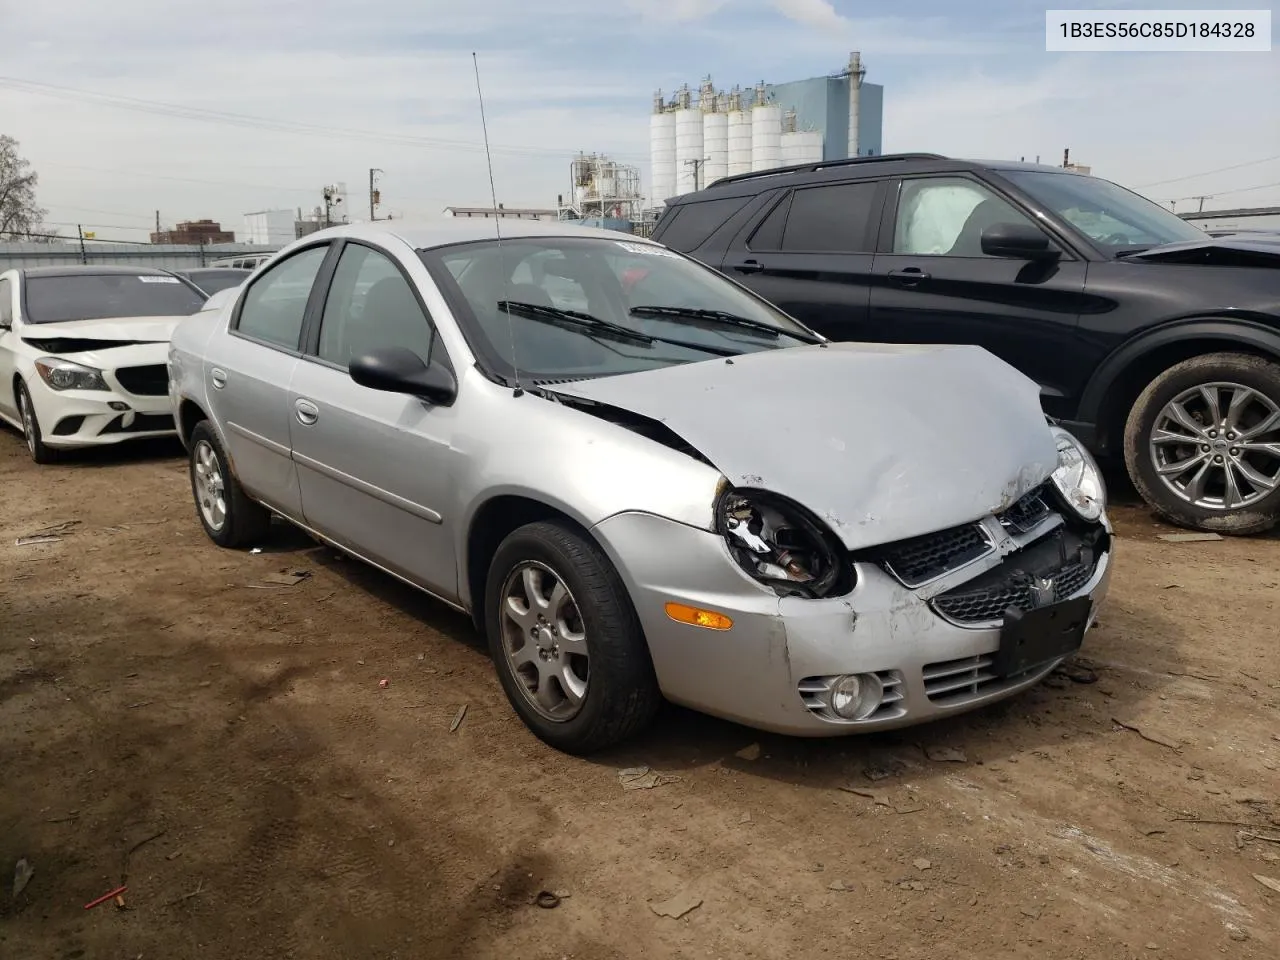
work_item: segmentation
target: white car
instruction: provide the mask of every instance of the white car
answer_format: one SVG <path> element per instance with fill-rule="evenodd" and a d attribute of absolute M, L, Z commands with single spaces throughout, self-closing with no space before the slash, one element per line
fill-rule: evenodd
<path fill-rule="evenodd" d="M 143 267 L 75 267 L 22 268 L 0 273 L 0 418 L 23 432 L 32 458 L 38 463 L 54 462 L 61 450 L 117 443 L 131 439 L 173 435 L 175 430 L 168 394 L 167 352 L 172 331 L 181 320 L 201 309 L 207 298 L 197 287 L 166 271 Z"/>

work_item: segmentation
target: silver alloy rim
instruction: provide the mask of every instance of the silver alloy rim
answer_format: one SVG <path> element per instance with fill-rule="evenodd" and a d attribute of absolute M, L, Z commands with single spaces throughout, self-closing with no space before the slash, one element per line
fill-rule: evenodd
<path fill-rule="evenodd" d="M 1251 505 L 1271 494 L 1280 484 L 1280 405 L 1259 391 L 1237 383 L 1213 382 L 1190 388 L 1169 401 L 1156 419 L 1149 442 L 1150 457 L 1163 484 L 1182 500 L 1209 510 L 1235 510 Z"/>
<path fill-rule="evenodd" d="M 216 453 L 208 441 L 201 440 L 196 444 L 193 454 L 193 470 L 198 506 L 205 523 L 215 532 L 220 531 L 226 521 L 225 487 L 220 463 Z"/>
<path fill-rule="evenodd" d="M 36 453 L 36 427 L 34 413 L 29 402 L 25 391 L 20 391 L 18 396 L 26 443 L 32 455 Z"/>
<path fill-rule="evenodd" d="M 579 606 L 563 579 L 549 567 L 536 561 L 524 561 L 510 572 L 501 591 L 500 614 L 503 653 L 527 701 L 542 717 L 563 723 L 578 714 L 585 700 L 588 681 L 588 644 Z"/>

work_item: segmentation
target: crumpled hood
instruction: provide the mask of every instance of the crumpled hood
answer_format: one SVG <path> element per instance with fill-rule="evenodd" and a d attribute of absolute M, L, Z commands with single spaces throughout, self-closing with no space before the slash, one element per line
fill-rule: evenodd
<path fill-rule="evenodd" d="M 1197 241 L 1190 241 L 1161 245 L 1123 258 L 1127 261 L 1248 267 L 1280 268 L 1280 237 L 1235 235 Z"/>
<path fill-rule="evenodd" d="M 60 323 L 29 324 L 22 329 L 22 340 L 34 343 L 47 340 L 58 341 L 119 341 L 130 344 L 147 343 L 167 343 L 177 325 L 187 318 L 183 316 L 159 316 L 155 317 L 142 317 L 80 320 Z M 67 350 L 58 350 L 53 352 L 82 352 L 84 348 Z"/>
<path fill-rule="evenodd" d="M 824 519 L 850 551 L 942 529 L 999 511 L 1045 480 L 1057 465 L 1056 444 L 1040 406 L 1038 385 L 987 351 L 973 346 L 924 346 L 839 343 L 758 353 L 545 387 L 553 393 L 595 401 L 661 422 L 699 451 L 736 487 L 764 489 L 789 497 Z"/>

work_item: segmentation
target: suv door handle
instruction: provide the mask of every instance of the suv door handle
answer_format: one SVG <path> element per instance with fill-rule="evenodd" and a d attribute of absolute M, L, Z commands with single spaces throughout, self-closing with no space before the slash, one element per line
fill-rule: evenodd
<path fill-rule="evenodd" d="M 311 425 L 317 422 L 319 411 L 317 406 L 310 401 L 303 398 L 298 398 L 295 402 L 295 413 L 299 422 L 305 425 Z"/>
<path fill-rule="evenodd" d="M 764 266 L 754 259 L 748 259 L 737 264 L 732 268 L 737 272 L 746 274 L 753 273 L 758 273 L 764 271 Z"/>
<path fill-rule="evenodd" d="M 892 270 L 887 273 L 889 277 L 898 281 L 904 285 L 913 285 L 919 281 L 929 279 L 930 275 L 917 267 L 907 267 L 899 270 Z"/>
<path fill-rule="evenodd" d="M 225 371 L 217 368 L 213 368 L 210 373 L 212 384 L 215 389 L 221 390 L 226 386 L 227 378 Z"/>

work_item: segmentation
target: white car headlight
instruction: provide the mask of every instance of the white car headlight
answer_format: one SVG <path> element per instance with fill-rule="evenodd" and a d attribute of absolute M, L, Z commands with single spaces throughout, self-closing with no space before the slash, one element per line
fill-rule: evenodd
<path fill-rule="evenodd" d="M 60 391 L 75 389 L 86 390 L 109 390 L 110 388 L 103 377 L 102 372 L 94 368 L 53 357 L 43 357 L 35 360 L 35 366 L 43 381 L 53 390 Z"/>
<path fill-rule="evenodd" d="M 1058 454 L 1058 466 L 1052 474 L 1053 481 L 1061 496 L 1082 519 L 1096 521 L 1101 518 L 1106 506 L 1106 490 L 1100 469 L 1086 448 L 1069 432 L 1061 427 L 1051 426 L 1056 441 Z"/>

